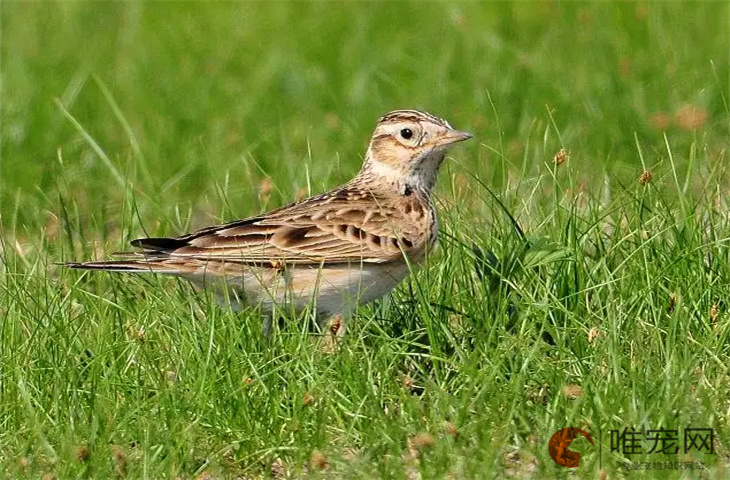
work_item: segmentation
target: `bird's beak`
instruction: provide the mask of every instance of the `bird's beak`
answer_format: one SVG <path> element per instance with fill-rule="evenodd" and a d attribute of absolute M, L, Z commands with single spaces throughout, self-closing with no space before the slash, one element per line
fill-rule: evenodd
<path fill-rule="evenodd" d="M 454 130 L 449 130 L 439 138 L 439 144 L 443 145 L 447 145 L 467 140 L 473 137 L 473 135 L 467 132 L 460 131 Z"/>

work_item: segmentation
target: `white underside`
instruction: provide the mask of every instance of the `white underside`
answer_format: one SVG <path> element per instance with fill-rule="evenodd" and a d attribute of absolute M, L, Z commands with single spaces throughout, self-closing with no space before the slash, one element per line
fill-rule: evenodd
<path fill-rule="evenodd" d="M 270 268 L 258 268 L 244 267 L 239 273 L 227 266 L 225 276 L 203 270 L 183 277 L 202 287 L 217 294 L 222 298 L 228 297 L 234 308 L 240 308 L 245 305 L 259 306 L 265 314 L 269 315 L 276 310 L 293 309 L 298 312 L 311 307 L 315 309 L 318 315 L 327 317 L 339 314 L 348 316 L 360 305 L 364 305 L 385 295 L 407 276 L 410 271 L 408 265 L 404 261 L 393 265 L 372 264 L 342 265 L 327 267 L 305 266 L 290 266 L 280 271 Z"/>

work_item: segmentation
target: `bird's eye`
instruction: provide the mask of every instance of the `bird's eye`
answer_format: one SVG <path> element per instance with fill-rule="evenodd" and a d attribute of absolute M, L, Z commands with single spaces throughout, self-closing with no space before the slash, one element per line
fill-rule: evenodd
<path fill-rule="evenodd" d="M 413 132 L 412 130 L 408 128 L 405 128 L 400 131 L 400 136 L 406 140 L 412 138 L 413 134 Z"/>

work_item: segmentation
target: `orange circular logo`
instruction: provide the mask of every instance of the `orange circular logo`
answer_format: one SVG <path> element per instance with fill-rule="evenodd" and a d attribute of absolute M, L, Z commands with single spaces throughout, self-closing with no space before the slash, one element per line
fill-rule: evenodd
<path fill-rule="evenodd" d="M 590 435 L 581 429 L 572 427 L 568 427 L 560 430 L 554 433 L 549 442 L 548 448 L 551 458 L 558 464 L 564 467 L 573 468 L 578 466 L 581 454 L 570 450 L 569 446 L 579 433 L 589 440 L 593 446 L 594 443 Z"/>

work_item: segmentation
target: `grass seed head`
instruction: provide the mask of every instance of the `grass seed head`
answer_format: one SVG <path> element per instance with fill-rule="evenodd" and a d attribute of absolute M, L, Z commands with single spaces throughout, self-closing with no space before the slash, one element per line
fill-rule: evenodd
<path fill-rule="evenodd" d="M 650 125 L 654 128 L 658 130 L 666 130 L 670 125 L 672 120 L 671 116 L 663 112 L 658 112 L 651 115 L 648 120 Z"/>
<path fill-rule="evenodd" d="M 458 428 L 454 423 L 448 422 L 447 422 L 444 427 L 446 434 L 456 439 L 458 439 L 460 435 L 460 432 Z"/>
<path fill-rule="evenodd" d="M 74 458 L 78 461 L 82 462 L 86 462 L 90 459 L 91 451 L 89 447 L 85 445 L 81 445 L 76 448 L 74 454 Z"/>
<path fill-rule="evenodd" d="M 312 470 L 322 470 L 328 467 L 329 463 L 326 456 L 322 453 L 317 450 L 314 450 L 311 456 L 309 461 L 309 465 Z"/>
<path fill-rule="evenodd" d="M 554 156 L 553 160 L 554 162 L 557 166 L 561 165 L 566 162 L 570 159 L 570 155 L 568 151 L 565 149 L 560 149 Z"/>
<path fill-rule="evenodd" d="M 652 181 L 653 176 L 653 172 L 650 170 L 643 170 L 639 177 L 639 182 L 641 185 L 645 185 Z"/>
<path fill-rule="evenodd" d="M 563 387 L 563 393 L 567 398 L 572 399 L 577 399 L 583 395 L 583 390 L 581 386 L 576 384 L 569 384 Z"/>
<path fill-rule="evenodd" d="M 704 126 L 708 117 L 708 111 L 696 105 L 689 104 L 685 104 L 676 112 L 675 119 L 680 128 L 687 130 L 693 130 Z"/>
<path fill-rule="evenodd" d="M 436 440 L 429 434 L 425 432 L 417 434 L 410 439 L 410 443 L 411 447 L 419 451 L 425 448 L 433 446 Z"/>
<path fill-rule="evenodd" d="M 271 474 L 274 479 L 280 479 L 285 478 L 288 474 L 287 468 L 285 463 L 281 458 L 277 457 L 272 463 L 270 468 L 271 470 Z"/>

